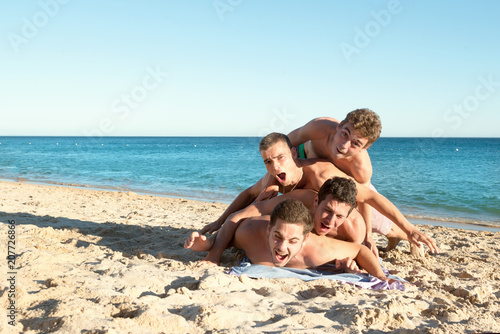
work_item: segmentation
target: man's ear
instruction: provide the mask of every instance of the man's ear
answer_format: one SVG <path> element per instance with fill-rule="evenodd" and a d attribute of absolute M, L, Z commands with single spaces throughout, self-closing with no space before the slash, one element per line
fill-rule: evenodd
<path fill-rule="evenodd" d="M 298 157 L 298 155 L 297 151 L 295 147 L 292 147 L 291 150 L 292 158 L 296 161 Z"/>
<path fill-rule="evenodd" d="M 315 195 L 314 204 L 314 212 L 315 212 L 319 204 L 319 199 L 317 194 Z"/>
<path fill-rule="evenodd" d="M 269 236 L 270 232 L 270 224 L 268 224 L 267 227 L 266 231 L 266 235 Z"/>
<path fill-rule="evenodd" d="M 303 245 L 305 244 L 308 238 L 311 233 L 310 232 L 306 234 L 304 238 Z"/>

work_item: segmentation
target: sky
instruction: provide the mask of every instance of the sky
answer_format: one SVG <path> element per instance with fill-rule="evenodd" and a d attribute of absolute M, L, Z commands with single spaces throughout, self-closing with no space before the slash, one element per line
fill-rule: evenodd
<path fill-rule="evenodd" d="M 348 112 L 358 108 L 370 108 L 380 116 L 382 123 L 382 137 L 500 137 L 500 19 L 500 1 L 430 1 L 400 0 L 378 1 L 217 0 L 211 1 L 54 0 L 24 1 L 3 0 L 0 18 L 0 136 L 22 135 L 30 136 L 262 136 L 273 131 L 287 133 L 317 117 L 331 117 L 342 120 Z"/>

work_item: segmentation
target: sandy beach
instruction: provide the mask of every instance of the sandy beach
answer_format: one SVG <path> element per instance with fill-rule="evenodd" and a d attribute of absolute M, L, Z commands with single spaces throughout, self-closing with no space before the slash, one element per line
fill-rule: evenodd
<path fill-rule="evenodd" d="M 466 230 L 424 225 L 418 227 L 435 239 L 443 253 L 419 259 L 410 255 L 408 242 L 401 242 L 396 250 L 381 253 L 383 264 L 391 273 L 412 282 L 405 291 L 363 289 L 331 280 L 307 282 L 296 279 L 254 279 L 225 274 L 225 269 L 236 264 L 241 253 L 234 250 L 225 251 L 221 267 L 199 268 L 194 264 L 206 255 L 182 248 L 184 238 L 191 232 L 216 219 L 225 210 L 226 204 L 191 201 L 183 199 L 140 195 L 130 192 L 116 192 L 12 182 L 0 182 L 1 201 L 0 206 L 1 251 L 5 260 L 1 262 L 0 302 L 4 314 L 0 323 L 0 333 L 204 333 L 208 332 L 227 333 L 384 333 L 459 333 L 500 332 L 500 233 Z M 9 268 L 8 253 L 9 240 L 15 241 L 15 268 Z M 379 248 L 385 247 L 385 238 L 375 235 Z M 15 316 L 9 318 L 10 312 L 15 306 Z"/>

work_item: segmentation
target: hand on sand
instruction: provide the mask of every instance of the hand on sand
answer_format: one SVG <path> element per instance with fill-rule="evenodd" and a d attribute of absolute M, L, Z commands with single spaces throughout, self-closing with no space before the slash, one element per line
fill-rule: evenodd
<path fill-rule="evenodd" d="M 418 247 L 423 247 L 421 243 L 425 243 L 429 248 L 432 253 L 439 253 L 440 251 L 433 240 L 429 237 L 423 233 L 416 229 L 415 229 L 410 233 L 408 235 L 408 239 L 410 243 L 415 245 Z"/>
<path fill-rule="evenodd" d="M 205 226 L 200 232 L 201 234 L 210 233 L 216 232 L 222 226 L 222 222 L 216 221 Z"/>
<path fill-rule="evenodd" d="M 390 284 L 391 284 L 398 281 L 399 282 L 404 283 L 402 284 L 406 284 L 406 282 L 401 281 L 394 279 L 386 277 L 378 277 L 380 280 L 388 282 Z M 410 285 L 412 285 L 411 283 Z"/>
<path fill-rule="evenodd" d="M 357 264 L 354 260 L 348 257 L 345 258 L 340 260 L 336 259 L 335 261 L 335 265 L 336 269 L 343 269 L 345 272 L 350 273 L 359 274 L 357 273 L 362 273 Z"/>

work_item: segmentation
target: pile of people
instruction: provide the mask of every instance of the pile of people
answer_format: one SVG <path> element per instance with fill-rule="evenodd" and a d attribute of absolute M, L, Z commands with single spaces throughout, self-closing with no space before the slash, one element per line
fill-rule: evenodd
<path fill-rule="evenodd" d="M 383 272 L 378 260 L 378 250 L 373 240 L 372 232 L 387 236 L 388 242 L 387 251 L 395 248 L 401 240 L 409 240 L 411 252 L 423 256 L 423 243 L 434 253 L 440 251 L 434 241 L 419 230 L 406 219 L 393 203 L 377 192 L 371 184 L 372 168 L 367 148 L 380 137 L 381 125 L 378 115 L 368 109 L 357 109 L 347 114 L 346 118 L 340 122 L 331 118 L 317 118 L 286 135 L 281 133 L 270 133 L 259 142 L 259 149 L 267 172 L 261 179 L 238 195 L 218 220 L 193 233 L 185 240 L 184 247 L 197 251 L 208 251 L 208 255 L 200 262 L 218 264 L 225 249 L 233 246 L 244 251 L 249 260 L 254 264 L 282 267 L 303 268 L 321 268 L 329 264 L 350 272 L 364 271 L 384 281 L 390 281 Z"/>

